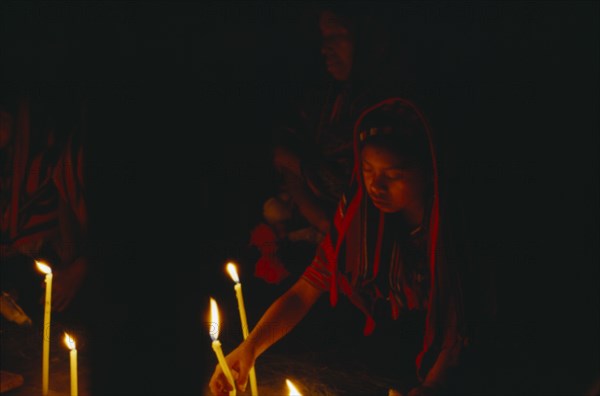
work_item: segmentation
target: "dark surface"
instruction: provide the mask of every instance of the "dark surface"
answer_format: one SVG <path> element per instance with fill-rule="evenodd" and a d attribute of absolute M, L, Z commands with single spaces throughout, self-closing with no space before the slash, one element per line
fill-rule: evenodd
<path fill-rule="evenodd" d="M 32 314 L 33 325 L 29 327 L 18 326 L 2 319 L 0 325 L 2 369 L 23 376 L 23 384 L 3 394 L 10 396 L 28 396 L 42 393 L 42 348 L 43 340 L 42 336 L 43 310 Z M 82 326 L 67 325 L 59 320 L 54 319 L 50 334 L 49 383 L 49 396 L 70 396 L 70 359 L 69 351 L 64 342 L 64 331 L 68 332 L 75 340 L 78 350 L 77 362 L 78 370 L 78 393 L 82 396 L 91 395 L 89 348 L 88 340 L 89 334 L 88 330 Z"/>
<path fill-rule="evenodd" d="M 2 87 L 27 88 L 62 97 L 86 97 L 89 109 L 90 199 L 93 235 L 105 291 L 96 299 L 104 311 L 94 326 L 90 362 L 95 394 L 152 395 L 199 394 L 215 363 L 205 325 L 210 295 L 231 315 L 235 313 L 235 294 L 222 266 L 230 257 L 240 260 L 250 318 L 256 321 L 270 300 L 285 290 L 252 281 L 254 253 L 245 248 L 250 229 L 260 218 L 260 206 L 272 190 L 267 158 L 268 126 L 281 104 L 308 81 L 323 78 L 313 30 L 300 28 L 309 19 L 301 2 L 284 4 L 123 2 L 40 3 L 2 2 Z M 405 9 L 418 41 L 422 83 L 442 128 L 452 131 L 470 181 L 464 185 L 477 247 L 497 263 L 499 306 L 497 382 L 501 394 L 583 394 L 599 371 L 598 342 L 598 152 L 598 2 L 531 3 L 430 3 Z M 284 352 L 295 345 L 281 344 Z"/>

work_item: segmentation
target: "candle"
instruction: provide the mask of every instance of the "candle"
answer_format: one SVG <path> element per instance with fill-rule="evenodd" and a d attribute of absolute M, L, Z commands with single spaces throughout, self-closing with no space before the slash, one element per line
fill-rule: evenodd
<path fill-rule="evenodd" d="M 302 396 L 302 395 L 297 389 L 292 382 L 288 379 L 286 379 L 286 383 L 288 387 L 289 391 L 289 396 Z"/>
<path fill-rule="evenodd" d="M 45 296 L 43 331 L 43 345 L 42 368 L 42 396 L 48 396 L 49 371 L 49 362 L 50 340 L 50 324 L 51 302 L 52 278 L 53 277 L 51 268 L 46 264 L 40 261 L 35 261 L 38 270 L 45 274 L 46 291 Z"/>
<path fill-rule="evenodd" d="M 211 313 L 211 318 L 210 323 L 215 326 L 209 329 L 211 338 L 213 340 L 212 347 L 217 357 L 220 366 L 225 376 L 232 387 L 232 389 L 229 393 L 230 396 L 236 396 L 236 388 L 234 380 L 231 372 L 227 364 L 221 348 L 221 344 L 218 339 L 219 331 L 219 316 L 217 304 L 215 300 L 212 298 L 210 299 Z"/>
<path fill-rule="evenodd" d="M 75 342 L 65 331 L 65 336 L 64 340 L 66 344 L 70 351 L 70 380 L 71 396 L 78 396 L 78 385 L 77 362 L 77 351 Z"/>
<path fill-rule="evenodd" d="M 235 282 L 234 290 L 235 290 L 237 299 L 244 341 L 248 336 L 249 332 L 245 308 L 242 292 L 242 288 L 237 272 L 236 265 L 231 262 L 227 264 L 226 268 L 233 281 Z M 249 375 L 252 396 L 258 396 L 257 383 L 255 371 L 254 366 L 250 368 Z"/>

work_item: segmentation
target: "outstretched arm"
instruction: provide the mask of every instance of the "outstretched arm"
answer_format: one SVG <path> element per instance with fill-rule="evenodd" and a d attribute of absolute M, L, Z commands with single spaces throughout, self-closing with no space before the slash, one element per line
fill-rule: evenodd
<path fill-rule="evenodd" d="M 232 370 L 238 386 L 241 390 L 245 389 L 249 371 L 256 359 L 260 355 L 272 345 L 292 330 L 308 312 L 323 292 L 316 288 L 301 277 L 293 286 L 270 306 L 249 335 L 247 339 L 226 357 L 227 364 Z M 228 383 L 219 365 L 217 365 L 209 384 L 212 393 L 216 396 L 227 395 L 231 387 Z"/>

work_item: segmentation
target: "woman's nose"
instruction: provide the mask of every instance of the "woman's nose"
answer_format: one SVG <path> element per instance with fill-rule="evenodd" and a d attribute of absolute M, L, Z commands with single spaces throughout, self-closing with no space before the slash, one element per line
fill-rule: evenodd
<path fill-rule="evenodd" d="M 386 191 L 386 186 L 384 181 L 383 181 L 381 177 L 374 177 L 371 182 L 370 187 L 372 192 L 378 194 L 382 193 Z"/>

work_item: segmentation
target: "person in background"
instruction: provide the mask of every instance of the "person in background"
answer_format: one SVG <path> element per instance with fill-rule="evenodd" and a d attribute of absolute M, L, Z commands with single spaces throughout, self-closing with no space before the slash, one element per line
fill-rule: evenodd
<path fill-rule="evenodd" d="M 58 312 L 66 311 L 78 295 L 89 269 L 89 260 L 86 250 L 88 215 L 84 184 L 83 114 L 65 115 L 53 108 L 51 104 L 36 97 L 18 94 L 11 97 L 5 95 L 0 105 L 0 147 L 2 154 L 0 211 L 1 219 L 1 250 L 2 290 L 19 299 L 26 301 L 37 298 L 32 279 L 42 279 L 35 269 L 34 260 L 47 261 L 54 271 L 52 309 Z"/>
<path fill-rule="evenodd" d="M 409 98 L 414 84 L 409 59 L 398 48 L 390 19 L 386 18 L 385 11 L 351 5 L 335 5 L 316 9 L 321 42 L 320 50 L 328 78 L 325 87 L 308 90 L 276 124 L 273 139 L 273 166 L 278 176 L 280 192 L 266 200 L 263 207 L 264 222 L 252 231 L 251 243 L 261 251 L 261 257 L 257 263 L 255 274 L 270 283 L 278 283 L 290 274 L 299 275 L 300 268 L 285 257 L 299 257 L 303 246 L 312 254 L 314 248 L 329 231 L 336 205 L 349 181 L 352 169 L 352 127 L 361 111 L 369 104 L 398 92 Z"/>

